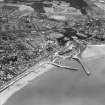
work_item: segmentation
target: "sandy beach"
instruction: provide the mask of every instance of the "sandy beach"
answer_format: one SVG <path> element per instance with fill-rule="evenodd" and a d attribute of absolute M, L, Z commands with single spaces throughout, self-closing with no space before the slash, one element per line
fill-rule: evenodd
<path fill-rule="evenodd" d="M 101 44 L 103 45 L 88 45 L 84 52 L 83 51 L 82 58 L 87 60 L 91 60 L 102 57 L 103 56 L 105 56 L 105 44 Z"/>
<path fill-rule="evenodd" d="M 54 66 L 50 65 L 45 64 L 45 65 L 40 66 L 36 67 L 36 66 L 31 68 L 31 72 L 26 76 L 19 80 L 15 83 L 10 86 L 5 90 L 1 93 L 0 94 L 0 105 L 3 105 L 9 97 L 11 97 L 14 93 L 18 91 L 25 86 L 31 81 L 38 76 L 39 76 L 45 72 L 46 72 L 52 68 Z"/>
<path fill-rule="evenodd" d="M 96 59 L 86 62 L 90 72 L 91 72 L 91 76 L 89 77 L 88 77 L 84 74 L 83 70 L 79 64 L 75 61 L 70 62 L 68 61 L 65 62 L 67 66 L 68 65 L 73 66 L 79 69 L 77 72 L 65 70 L 60 68 L 55 68 L 55 67 L 43 74 L 34 79 L 28 84 L 23 88 L 18 91 L 9 98 L 4 105 L 105 105 L 105 57 L 100 58 Z"/>
<path fill-rule="evenodd" d="M 26 76 L 19 80 L 4 91 L 0 94 L 0 105 L 2 105 L 12 96 L 14 96 L 12 95 L 19 92 L 16 92 L 22 89 L 22 88 L 26 86 L 31 82 L 33 81 L 31 80 L 35 80 L 35 78 L 41 75 L 46 72 L 53 70 L 54 69 L 50 69 L 54 67 L 51 65 L 46 64 L 44 65 L 40 64 L 43 66 L 40 66 L 36 67 L 36 66 L 31 68 L 32 70 L 32 72 Z M 99 58 L 100 59 L 102 58 L 100 57 L 104 58 L 103 56 L 105 56 L 105 45 L 101 45 L 97 46 L 93 45 L 94 46 L 88 46 L 86 50 L 85 51 L 82 56 L 87 63 L 87 64 L 91 65 L 91 63 L 88 63 L 93 60 L 93 61 Z M 75 63 L 70 65 L 74 65 L 74 67 L 76 66 L 77 68 L 78 64 Z M 103 68 L 105 67 L 101 65 L 102 69 Z M 68 66 L 69 64 L 71 62 L 68 62 Z M 98 71 L 96 74 L 98 75 Z M 67 62 L 66 63 L 67 65 Z"/>

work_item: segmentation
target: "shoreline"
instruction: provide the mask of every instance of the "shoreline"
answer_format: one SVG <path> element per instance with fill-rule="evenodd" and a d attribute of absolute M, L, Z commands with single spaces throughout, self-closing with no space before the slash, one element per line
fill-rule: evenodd
<path fill-rule="evenodd" d="M 48 71 L 52 68 L 54 67 L 54 66 L 47 64 L 43 65 L 43 63 L 40 67 L 40 65 L 36 66 L 36 65 L 33 67 L 29 69 L 32 69 L 29 74 L 25 76 L 22 78 L 21 78 L 6 89 L 2 92 L 0 94 L 0 105 L 4 105 L 5 103 L 9 98 L 10 97 L 18 91 L 23 88 L 27 85 L 28 85 L 28 83 L 32 81 L 32 80 L 36 78 L 42 74 Z"/>
<path fill-rule="evenodd" d="M 18 91 L 23 88 L 34 79 L 46 72 L 50 70 L 52 70 L 50 69 L 54 67 L 55 66 L 48 64 L 43 64 L 45 63 L 44 61 L 34 66 L 29 69 L 27 74 L 23 76 L 15 81 L 13 81 L 13 83 L 9 85 L 9 87 L 2 92 L 0 94 L 0 105 L 4 105 L 9 98 Z M 105 45 L 89 45 L 82 55 L 83 59 L 85 59 L 89 61 L 90 60 L 96 59 L 100 57 L 101 58 L 104 54 L 105 56 Z"/>

